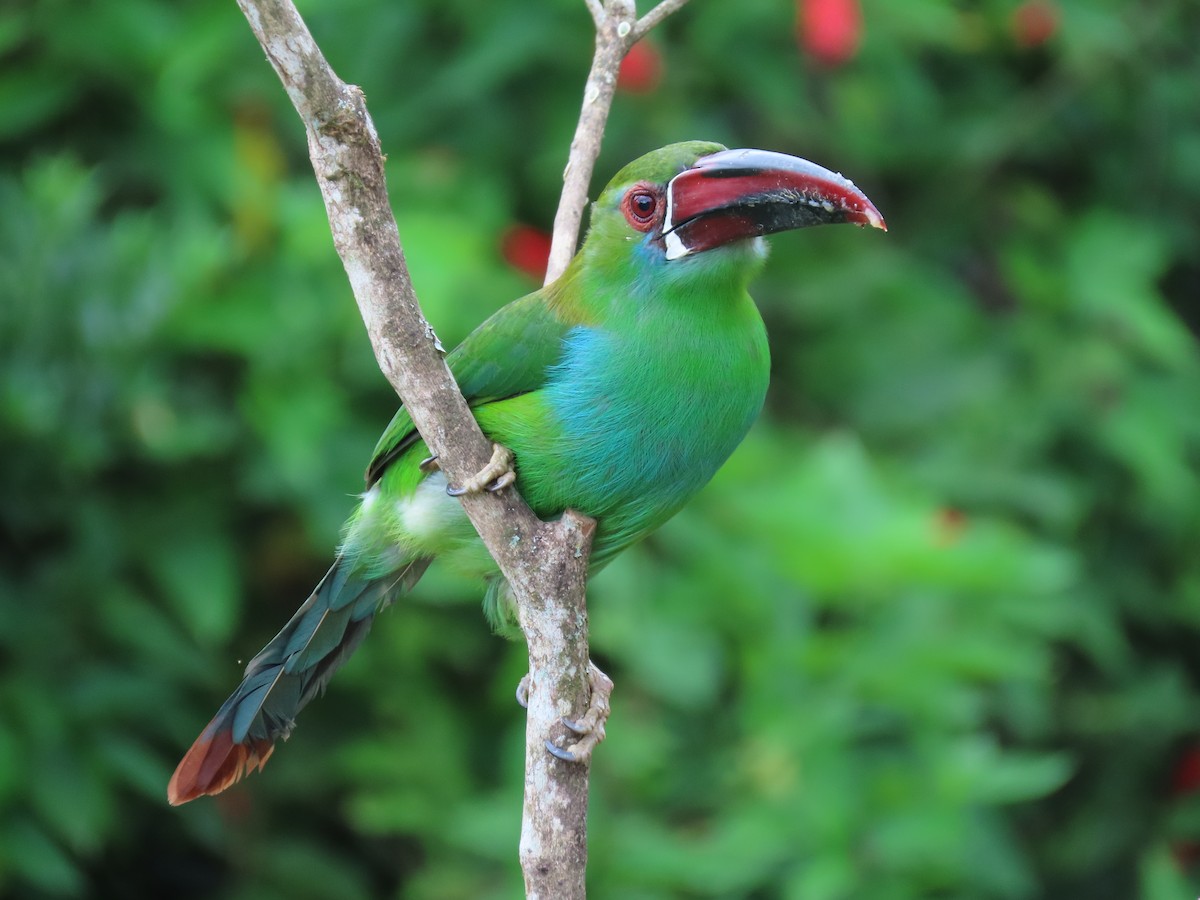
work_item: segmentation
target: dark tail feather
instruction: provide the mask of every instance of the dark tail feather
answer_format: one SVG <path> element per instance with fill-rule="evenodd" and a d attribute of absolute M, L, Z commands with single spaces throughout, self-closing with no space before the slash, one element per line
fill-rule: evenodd
<path fill-rule="evenodd" d="M 347 660 L 368 633 L 374 615 L 400 592 L 413 587 L 432 560 L 420 557 L 383 579 L 358 581 L 347 570 L 351 567 L 339 559 L 288 623 L 247 666 L 242 684 L 225 702 L 179 764 L 168 785 L 168 801 L 175 806 L 207 794 L 217 794 L 238 781 L 247 773 L 263 767 L 273 752 L 275 740 L 289 737 L 297 713 L 324 688 L 332 674 Z"/>

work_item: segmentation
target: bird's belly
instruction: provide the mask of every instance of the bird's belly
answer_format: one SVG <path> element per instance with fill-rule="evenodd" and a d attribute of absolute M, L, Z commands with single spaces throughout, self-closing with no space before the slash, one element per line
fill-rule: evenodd
<path fill-rule="evenodd" d="M 711 373 L 659 383 L 651 390 L 626 390 L 627 381 L 608 372 L 609 378 L 575 378 L 557 392 L 553 384 L 546 389 L 492 406 L 479 420 L 486 432 L 515 451 L 519 489 L 540 517 L 551 517 L 570 507 L 597 519 L 596 556 L 600 562 L 665 521 L 708 481 L 741 441 L 761 409 L 767 377 L 724 380 Z"/>
<path fill-rule="evenodd" d="M 738 417 L 707 415 L 705 408 L 680 398 L 691 415 L 680 415 L 678 409 L 650 409 L 636 403 L 616 410 L 594 410 L 592 416 L 573 415 L 564 421 L 563 455 L 559 463 L 564 478 L 573 484 L 582 508 L 587 507 L 599 515 L 642 502 L 661 504 L 684 499 L 709 480 L 740 441 L 754 416 L 748 405 Z M 708 427 L 710 418 L 721 420 L 715 428 Z"/>

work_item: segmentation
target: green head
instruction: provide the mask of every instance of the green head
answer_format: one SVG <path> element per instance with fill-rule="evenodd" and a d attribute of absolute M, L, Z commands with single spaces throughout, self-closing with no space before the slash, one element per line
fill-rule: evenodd
<path fill-rule="evenodd" d="M 694 141 L 669 145 L 640 157 L 619 171 L 593 205 L 591 227 L 581 255 L 587 265 L 603 268 L 617 266 L 625 277 L 652 269 L 669 284 L 726 273 L 745 284 L 765 253 L 761 236 L 795 228 L 847 222 L 886 229 L 883 218 L 868 198 L 846 178 L 809 161 L 779 153 L 752 149 L 729 150 L 716 143 Z"/>

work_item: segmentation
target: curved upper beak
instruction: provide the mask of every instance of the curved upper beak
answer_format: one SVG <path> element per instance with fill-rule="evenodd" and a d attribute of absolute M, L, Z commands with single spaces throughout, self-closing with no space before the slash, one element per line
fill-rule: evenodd
<path fill-rule="evenodd" d="M 847 222 L 886 230 L 885 220 L 869 199 L 849 179 L 804 159 L 775 152 L 752 149 L 725 150 L 700 158 L 694 165 L 673 178 L 667 185 L 667 204 L 661 232 L 668 260 L 715 248 L 735 240 L 804 227 Z"/>

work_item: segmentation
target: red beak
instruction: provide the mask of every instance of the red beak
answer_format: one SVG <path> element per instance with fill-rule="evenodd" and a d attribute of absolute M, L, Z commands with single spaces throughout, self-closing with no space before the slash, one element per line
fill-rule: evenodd
<path fill-rule="evenodd" d="M 847 222 L 887 230 L 883 217 L 864 193 L 843 176 L 803 159 L 770 151 L 743 149 L 722 151 L 703 157 L 669 182 L 662 234 L 668 260 L 705 251 L 736 240 L 809 226 Z"/>

